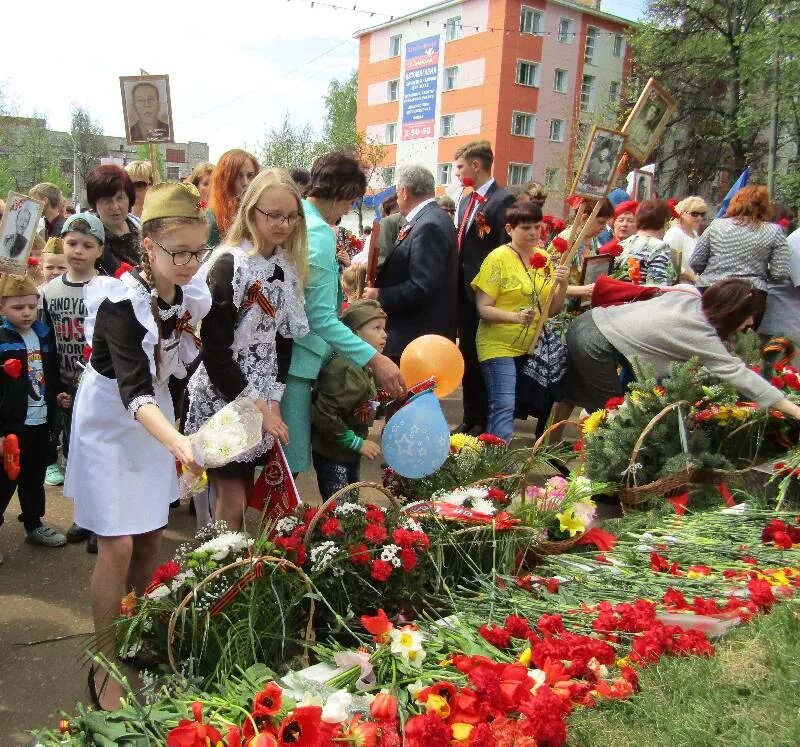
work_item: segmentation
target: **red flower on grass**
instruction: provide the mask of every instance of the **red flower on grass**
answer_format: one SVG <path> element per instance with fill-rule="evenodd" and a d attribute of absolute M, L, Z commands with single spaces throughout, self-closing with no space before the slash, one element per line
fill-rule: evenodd
<path fill-rule="evenodd" d="M 209 743 L 215 745 L 223 739 L 220 732 L 212 726 L 203 723 L 202 716 L 202 704 L 198 702 L 193 702 L 191 708 L 195 720 L 191 721 L 185 719 L 181 720 L 178 726 L 170 730 L 167 735 L 166 742 L 167 747 L 206 747 Z"/>
<path fill-rule="evenodd" d="M 180 564 L 173 560 L 170 560 L 159 567 L 155 570 L 151 579 L 150 586 L 153 587 L 169 582 L 177 577 L 181 570 Z"/>
<path fill-rule="evenodd" d="M 508 631 L 493 624 L 482 625 L 478 630 L 479 634 L 488 642 L 495 647 L 502 650 L 506 649 L 510 642 L 511 635 Z"/>
<path fill-rule="evenodd" d="M 321 729 L 321 722 L 322 708 L 318 706 L 300 706 L 282 721 L 278 731 L 278 746 L 294 745 L 298 747 L 320 747 L 322 738 Z"/>
<path fill-rule="evenodd" d="M 451 741 L 451 727 L 431 712 L 424 715 L 414 716 L 405 723 L 405 747 L 450 747 Z"/>
<path fill-rule="evenodd" d="M 389 620 L 383 609 L 379 609 L 375 616 L 362 615 L 360 618 L 361 623 L 365 629 L 372 635 L 375 642 L 380 644 L 385 643 L 388 639 L 388 633 L 395 627 Z"/>
<path fill-rule="evenodd" d="M 389 562 L 378 559 L 372 561 L 370 574 L 373 579 L 383 582 L 387 581 L 391 575 L 394 567 Z"/>
<path fill-rule="evenodd" d="M 282 701 L 282 689 L 274 682 L 270 682 L 254 697 L 253 706 L 253 710 L 266 715 L 275 715 L 280 709 Z"/>

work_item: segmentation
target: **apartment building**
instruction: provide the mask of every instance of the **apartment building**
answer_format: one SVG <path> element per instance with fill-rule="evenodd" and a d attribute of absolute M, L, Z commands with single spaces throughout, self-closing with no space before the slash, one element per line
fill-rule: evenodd
<path fill-rule="evenodd" d="M 534 179 L 546 185 L 550 193 L 546 210 L 561 214 L 582 144 L 592 123 L 614 124 L 630 58 L 626 36 L 632 22 L 601 11 L 599 0 L 448 0 L 359 32 L 359 88 L 357 127 L 387 147 L 383 169 L 370 186 L 377 191 L 393 183 L 396 166 L 414 163 L 426 164 L 436 175 L 439 192 L 457 191 L 452 160 L 455 150 L 473 139 L 486 138 L 494 145 L 496 179 L 510 186 Z"/>

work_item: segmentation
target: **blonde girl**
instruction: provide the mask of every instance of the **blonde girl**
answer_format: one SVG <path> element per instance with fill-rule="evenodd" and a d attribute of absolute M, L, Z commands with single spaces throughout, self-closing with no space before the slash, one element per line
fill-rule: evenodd
<path fill-rule="evenodd" d="M 208 471 L 216 502 L 215 518 L 226 522 L 231 529 L 238 530 L 242 526 L 248 491 L 252 487 L 255 467 L 278 439 L 285 444 L 289 438 L 280 405 L 291 357 L 293 339 L 308 334 L 308 325 L 303 304 L 303 290 L 307 261 L 306 225 L 300 195 L 293 181 L 281 170 L 271 169 L 259 173 L 249 186 L 242 199 L 240 208 L 223 245 L 216 250 L 204 273 L 214 302 L 202 326 L 203 362 L 189 381 L 189 406 L 186 424 L 186 433 L 195 432 L 216 412 L 239 395 L 250 396 L 262 412 L 265 435 L 261 443 L 224 467 Z"/>
<path fill-rule="evenodd" d="M 64 494 L 75 501 L 74 522 L 98 535 L 98 554 L 91 581 L 91 599 L 96 633 L 111 630 L 124 596 L 132 591 L 142 595 L 155 567 L 162 529 L 167 523 L 170 502 L 177 491 L 176 459 L 191 470 L 198 470 L 190 441 L 176 430 L 174 408 L 168 384 L 171 376 L 186 377 L 186 368 L 198 354 L 192 330 L 212 305 L 206 284 L 191 281 L 208 252 L 206 244 L 209 229 L 197 205 L 200 196 L 192 185 L 166 183 L 150 188 L 143 204 L 140 266 L 118 278 L 98 278 L 86 286 L 85 336 L 92 353 L 76 395 Z M 121 687 L 100 667 L 89 671 L 89 690 L 97 707 L 110 710 L 120 708 Z M 104 635 L 101 650 L 110 660 L 114 654 L 114 636 Z"/>

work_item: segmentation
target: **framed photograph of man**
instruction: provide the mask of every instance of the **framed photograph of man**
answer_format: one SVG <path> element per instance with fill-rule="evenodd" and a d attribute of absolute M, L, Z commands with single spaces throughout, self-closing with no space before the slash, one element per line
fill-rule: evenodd
<path fill-rule="evenodd" d="M 650 78 L 631 113 L 623 126 L 623 131 L 627 134 L 626 151 L 641 164 L 645 162 L 658 144 L 677 106 L 677 101 L 659 84 L 654 79 Z"/>
<path fill-rule="evenodd" d="M 593 130 L 576 178 L 573 195 L 596 200 L 605 196 L 615 175 L 615 171 L 625 143 L 625 135 L 621 132 L 601 127 L 595 126 Z"/>
<path fill-rule="evenodd" d="M 634 170 L 632 176 L 632 191 L 633 199 L 640 202 L 654 198 L 654 189 L 653 174 L 649 172 L 640 170 Z"/>
<path fill-rule="evenodd" d="M 120 76 L 120 85 L 127 142 L 132 144 L 147 143 L 169 143 L 174 142 L 169 81 L 168 75 Z"/>
<path fill-rule="evenodd" d="M 582 285 L 593 284 L 601 276 L 610 274 L 613 266 L 614 256 L 610 255 L 598 255 L 594 256 L 584 256 L 582 260 L 581 274 L 579 284 Z"/>
<path fill-rule="evenodd" d="M 4 272 L 22 273 L 26 270 L 28 258 L 44 204 L 23 194 L 9 192 L 6 202 L 6 210 L 0 223 L 0 269 Z"/>

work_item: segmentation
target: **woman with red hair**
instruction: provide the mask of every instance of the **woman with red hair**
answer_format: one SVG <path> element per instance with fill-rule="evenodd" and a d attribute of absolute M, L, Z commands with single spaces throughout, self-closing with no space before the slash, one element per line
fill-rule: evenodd
<path fill-rule="evenodd" d="M 771 212 L 769 193 L 765 185 L 752 185 L 743 188 L 733 197 L 725 217 L 714 220 L 698 240 L 689 265 L 699 276 L 697 286 L 703 289 L 721 280 L 732 278 L 742 278 L 749 281 L 757 291 L 766 296 L 769 282 L 783 282 L 788 280 L 790 272 L 788 243 L 780 227 L 770 222 Z"/>
<path fill-rule="evenodd" d="M 239 205 L 240 199 L 261 168 L 255 156 L 243 150 L 234 149 L 224 153 L 213 171 L 209 191 L 209 208 L 206 212 L 206 218 L 210 228 L 208 247 L 214 247 L 221 243 L 234 221 Z"/>

